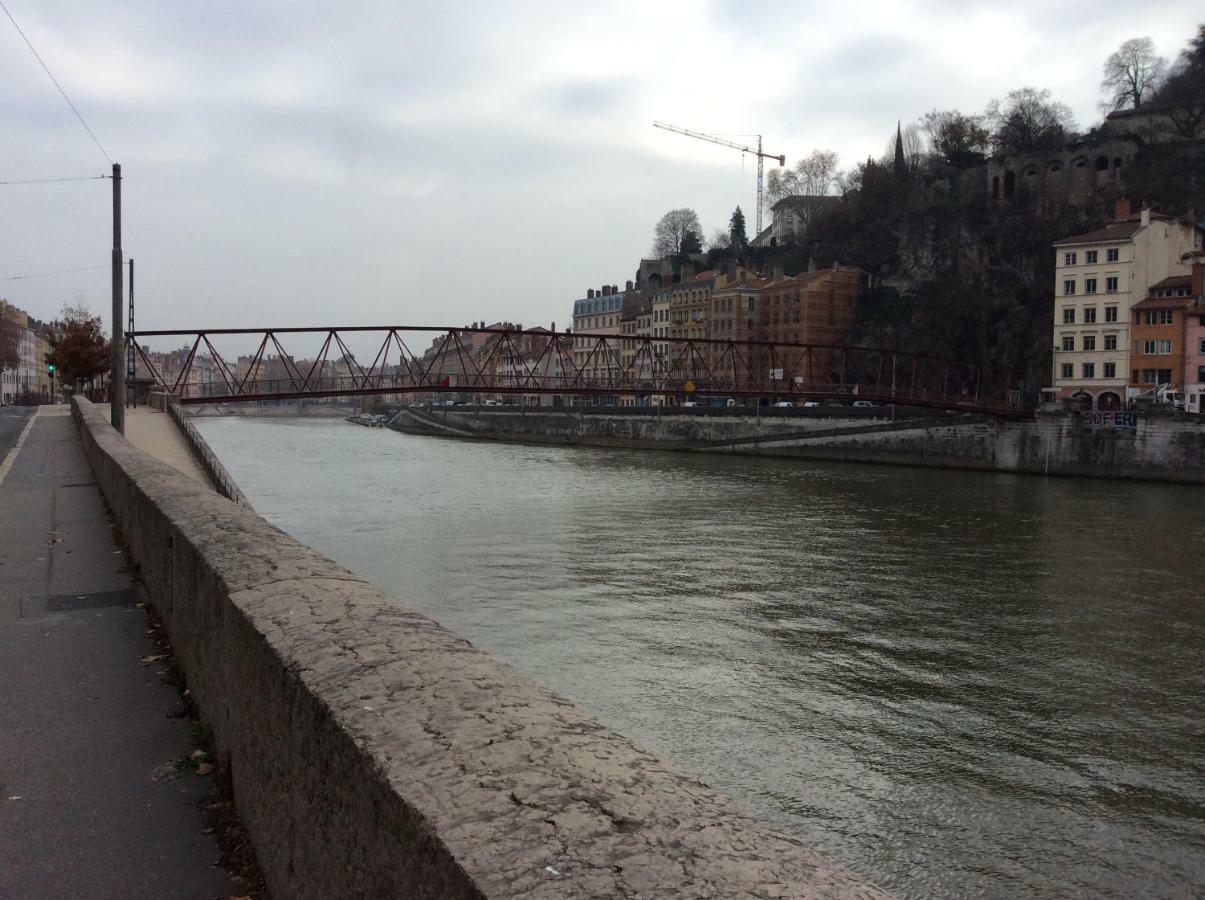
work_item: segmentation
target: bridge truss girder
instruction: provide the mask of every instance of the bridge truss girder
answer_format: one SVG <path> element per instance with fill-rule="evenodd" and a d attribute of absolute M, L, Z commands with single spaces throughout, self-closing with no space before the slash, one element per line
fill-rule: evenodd
<path fill-rule="evenodd" d="M 661 337 L 507 329 L 388 326 L 357 326 L 338 328 L 220 329 L 135 332 L 129 338 L 137 355 L 156 384 L 186 404 L 239 402 L 366 395 L 470 394 L 475 395 L 560 395 L 568 397 L 622 397 L 677 396 L 785 399 L 855 399 L 1006 415 L 1019 413 L 1019 396 L 1008 370 L 918 354 L 845 345 Z M 147 339 L 185 337 L 188 351 L 177 372 L 161 373 L 147 352 Z M 304 335 L 318 344 L 313 358 L 300 362 L 286 345 Z M 217 345 L 241 344 L 255 349 L 232 365 Z M 410 349 L 415 336 L 435 338 L 421 354 Z M 369 347 L 362 363 L 348 343 Z"/>

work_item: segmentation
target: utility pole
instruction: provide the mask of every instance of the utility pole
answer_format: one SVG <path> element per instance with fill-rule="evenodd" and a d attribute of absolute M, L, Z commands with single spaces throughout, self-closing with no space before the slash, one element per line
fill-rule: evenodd
<path fill-rule="evenodd" d="M 136 376 L 136 352 L 130 335 L 135 331 L 134 285 L 134 261 L 132 257 L 128 262 L 129 270 L 128 301 L 128 320 L 126 332 L 126 385 L 127 391 L 126 406 L 133 405 L 133 386 Z"/>
<path fill-rule="evenodd" d="M 125 377 L 123 311 L 123 275 L 121 233 L 121 164 L 114 163 L 112 167 L 113 197 L 112 301 L 111 319 L 112 323 L 110 389 L 111 424 L 119 432 L 124 434 L 125 416 Z"/>

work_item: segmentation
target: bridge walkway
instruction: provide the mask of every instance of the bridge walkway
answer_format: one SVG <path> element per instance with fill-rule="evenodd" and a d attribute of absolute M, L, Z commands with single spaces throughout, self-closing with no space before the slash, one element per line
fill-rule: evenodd
<path fill-rule="evenodd" d="M 176 772 L 174 762 L 188 757 L 193 748 L 188 719 L 177 717 L 181 703 L 175 689 L 162 683 L 156 664 L 141 661 L 158 653 L 147 633 L 147 620 L 87 462 L 79 436 L 64 407 L 42 407 L 31 423 L 0 485 L 0 898 L 148 897 L 205 900 L 237 893 L 226 870 L 214 866 L 220 851 L 213 836 L 205 834 L 200 804 L 210 793 L 210 779 Z"/>

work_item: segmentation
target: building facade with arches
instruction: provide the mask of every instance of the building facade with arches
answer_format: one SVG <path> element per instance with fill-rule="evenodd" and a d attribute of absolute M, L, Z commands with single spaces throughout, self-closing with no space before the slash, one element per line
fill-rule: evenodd
<path fill-rule="evenodd" d="M 1152 286 L 1172 276 L 1190 275 L 1195 254 L 1202 252 L 1202 230 L 1198 225 L 1146 209 L 1134 213 L 1127 200 L 1117 200 L 1114 219 L 1099 230 L 1054 241 L 1055 261 L 1052 400 L 1071 400 L 1088 409 L 1120 409 L 1135 392 L 1130 389 L 1134 307 L 1146 298 Z"/>

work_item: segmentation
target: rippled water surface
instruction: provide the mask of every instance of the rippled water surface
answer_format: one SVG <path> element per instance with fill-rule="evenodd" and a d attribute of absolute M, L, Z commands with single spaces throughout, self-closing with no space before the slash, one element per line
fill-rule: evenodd
<path fill-rule="evenodd" d="M 408 436 L 329 420 L 197 419 L 202 431 L 263 516 L 560 692 L 858 872 L 903 896 L 1197 896 L 1205 891 L 1205 489 L 853 465 L 845 466 L 679 454 L 485 444 Z"/>

